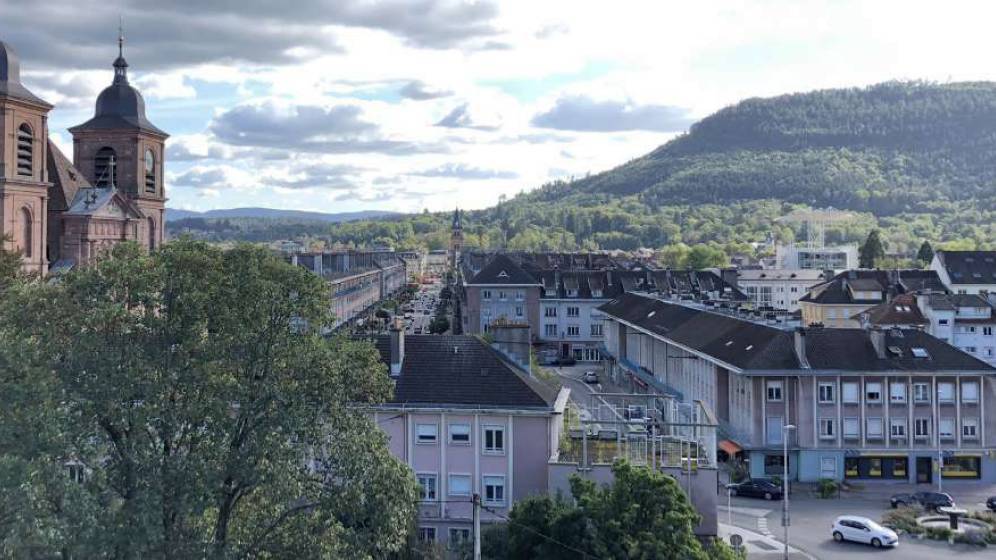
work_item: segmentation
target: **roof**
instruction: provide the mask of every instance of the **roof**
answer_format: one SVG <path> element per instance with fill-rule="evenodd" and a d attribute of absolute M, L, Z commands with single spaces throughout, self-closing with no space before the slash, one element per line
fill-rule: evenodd
<path fill-rule="evenodd" d="M 808 371 L 989 371 L 996 372 L 993 367 L 922 331 L 915 329 L 892 329 L 884 330 L 812 328 L 791 330 L 781 329 L 723 314 L 665 301 L 639 294 L 626 294 L 598 308 L 607 315 L 635 326 L 746 372 L 783 371 L 787 370 Z M 808 367 L 804 366 L 796 349 L 796 336 L 800 337 Z M 872 340 L 877 336 L 882 336 L 881 353 Z M 913 348 L 922 349 L 927 357 L 916 357 Z M 894 353 L 888 348 L 895 348 L 899 353 Z"/>
<path fill-rule="evenodd" d="M 996 251 L 956 251 L 938 250 L 935 255 L 940 263 L 946 270 L 952 284 L 996 284 Z"/>
<path fill-rule="evenodd" d="M 908 325 L 909 326 L 925 325 L 929 322 L 923 316 L 912 294 L 903 294 L 895 297 L 891 302 L 879 304 L 853 316 L 852 319 L 866 321 L 869 325 L 878 326 Z"/>
<path fill-rule="evenodd" d="M 879 304 L 883 299 L 860 299 L 854 297 L 854 291 L 869 292 L 867 291 L 886 292 L 886 298 L 891 294 L 897 294 L 919 292 L 943 292 L 947 291 L 936 271 L 915 269 L 898 270 L 861 269 L 843 271 L 828 281 L 814 287 L 798 301 L 825 305 L 840 304 Z"/>
<path fill-rule="evenodd" d="M 131 218 L 135 219 L 144 218 L 144 213 L 128 199 L 122 196 L 118 190 L 112 187 L 91 187 L 78 190 L 65 213 L 66 215 L 87 216 L 103 215 L 109 217 Z"/>
<path fill-rule="evenodd" d="M 50 139 L 47 143 L 48 155 L 48 177 L 52 184 L 49 190 L 49 209 L 56 211 L 63 211 L 68 209 L 70 204 L 75 198 L 78 191 L 83 188 L 90 188 L 90 184 L 81 172 L 75 168 L 72 164 Z"/>
<path fill-rule="evenodd" d="M 551 408 L 556 400 L 556 392 L 525 375 L 505 361 L 491 348 L 475 337 L 464 335 L 406 335 L 404 341 L 404 358 L 391 403 L 410 405 L 454 405 L 474 407 L 509 408 Z M 380 353 L 382 362 L 390 364 L 390 335 L 374 337 L 373 342 Z"/>
<path fill-rule="evenodd" d="M 765 280 L 774 281 L 804 281 L 817 282 L 823 279 L 825 273 L 821 270 L 815 269 L 744 269 L 742 268 L 737 270 L 738 279 L 749 281 Z"/>
<path fill-rule="evenodd" d="M 70 132 L 74 133 L 90 130 L 137 130 L 168 138 L 166 133 L 151 123 L 146 117 L 144 100 L 139 91 L 130 85 L 127 78 L 127 63 L 121 55 L 114 63 L 115 73 L 113 83 L 102 91 L 97 98 L 94 117 L 84 123 L 71 128 Z"/>
<path fill-rule="evenodd" d="M 537 285 L 541 283 L 514 262 L 505 254 L 497 254 L 467 284 L 475 284 L 498 285 L 502 284 L 513 285 Z"/>
<path fill-rule="evenodd" d="M 22 85 L 20 78 L 20 70 L 19 59 L 12 47 L 6 43 L 0 40 L 0 98 L 5 97 L 27 102 L 33 104 L 51 108 L 52 105 L 39 98 Z"/>

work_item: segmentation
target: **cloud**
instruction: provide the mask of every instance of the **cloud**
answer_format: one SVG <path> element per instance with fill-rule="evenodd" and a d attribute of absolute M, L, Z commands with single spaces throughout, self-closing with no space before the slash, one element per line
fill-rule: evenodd
<path fill-rule="evenodd" d="M 648 104 L 642 105 L 627 101 L 597 101 L 585 96 L 560 97 L 550 110 L 535 115 L 531 122 L 534 126 L 553 129 L 592 132 L 610 132 L 640 130 L 646 130 L 660 132 L 675 132 L 685 130 L 693 121 L 685 109 L 671 106 Z"/>
<path fill-rule="evenodd" d="M 281 177 L 268 177 L 264 182 L 269 185 L 292 189 L 305 188 L 314 188 L 335 190 L 356 188 L 356 183 L 352 178 L 364 170 L 364 168 L 345 164 L 315 163 L 299 168 L 294 167 L 289 175 Z"/>
<path fill-rule="evenodd" d="M 196 167 L 173 177 L 170 182 L 171 186 L 184 187 L 199 189 L 210 189 L 214 190 L 230 188 L 235 186 L 236 181 L 229 169 L 222 167 L 212 167 L 208 168 L 200 167 Z"/>
<path fill-rule="evenodd" d="M 403 97 L 415 100 L 429 100 L 453 95 L 451 91 L 433 89 L 423 82 L 415 80 L 408 83 L 400 89 L 399 94 Z"/>
<path fill-rule="evenodd" d="M 444 178 L 475 179 L 479 180 L 496 179 L 514 179 L 518 177 L 518 173 L 511 171 L 507 171 L 487 169 L 469 166 L 462 164 L 446 164 L 435 168 L 409 173 L 412 175 L 425 177 Z"/>
<path fill-rule="evenodd" d="M 103 0 L 4 0 L 4 40 L 13 44 L 26 62 L 50 68 L 108 68 L 115 55 L 115 29 L 119 14 L 124 17 L 128 61 L 147 71 L 187 65 L 241 61 L 266 65 L 292 63 L 303 57 L 344 51 L 330 30 L 332 26 L 381 30 L 401 38 L 408 45 L 423 48 L 451 48 L 471 39 L 491 38 L 500 32 L 493 23 L 499 13 L 496 4 L 487 0 L 469 2 L 458 0 L 296 0 L 291 4 L 269 0 L 247 0 L 239 2 L 206 2 L 202 0 L 134 0 L 110 3 Z"/>
<path fill-rule="evenodd" d="M 453 128 L 461 128 L 490 131 L 498 129 L 500 125 L 494 124 L 486 124 L 477 122 L 471 115 L 468 102 L 454 108 L 454 109 L 435 124 L 436 127 Z"/>

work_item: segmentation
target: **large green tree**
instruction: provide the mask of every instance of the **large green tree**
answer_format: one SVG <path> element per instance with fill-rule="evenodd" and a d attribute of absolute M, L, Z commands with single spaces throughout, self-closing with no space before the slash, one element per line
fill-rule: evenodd
<path fill-rule="evenodd" d="M 924 240 L 919 249 L 917 254 L 917 258 L 920 262 L 924 264 L 928 264 L 933 260 L 934 254 L 933 249 L 929 241 Z"/>
<path fill-rule="evenodd" d="M 0 303 L 0 398 L 0 546 L 8 557 L 162 558 L 381 558 L 403 548 L 415 509 L 416 487 L 408 468 L 389 454 L 384 434 L 356 406 L 383 401 L 392 387 L 375 349 L 367 343 L 322 337 L 320 328 L 330 322 L 327 289 L 318 278 L 258 248 L 242 245 L 226 252 L 192 241 L 177 241 L 150 255 L 131 243 L 120 245 L 98 263 L 66 274 L 57 282 L 16 282 Z"/>
<path fill-rule="evenodd" d="M 875 268 L 876 262 L 885 258 L 885 249 L 878 229 L 871 231 L 865 241 L 859 249 L 859 267 L 868 269 Z"/>
<path fill-rule="evenodd" d="M 511 512 L 508 525 L 507 558 L 516 560 L 545 559 L 575 559 L 700 560 L 731 557 L 721 543 L 705 548 L 692 531 L 700 518 L 674 479 L 658 471 L 621 462 L 613 467 L 613 483 L 601 486 L 577 476 L 571 478 L 571 503 L 559 497 L 538 496 L 519 501 Z"/>

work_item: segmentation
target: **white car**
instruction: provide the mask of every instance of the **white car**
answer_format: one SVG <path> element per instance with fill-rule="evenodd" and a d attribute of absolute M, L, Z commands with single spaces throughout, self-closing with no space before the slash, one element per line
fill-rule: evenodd
<path fill-rule="evenodd" d="M 870 519 L 858 516 L 838 516 L 832 527 L 832 536 L 836 542 L 850 541 L 869 544 L 876 548 L 898 546 L 898 536 L 896 532 L 882 526 Z"/>

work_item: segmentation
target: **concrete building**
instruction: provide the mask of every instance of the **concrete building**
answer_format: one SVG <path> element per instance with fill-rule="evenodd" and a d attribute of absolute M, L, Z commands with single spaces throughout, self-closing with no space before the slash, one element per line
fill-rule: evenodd
<path fill-rule="evenodd" d="M 961 294 L 981 294 L 996 293 L 996 251 L 956 251 L 937 250 L 929 268 L 936 272 L 944 284 L 952 293 Z"/>
<path fill-rule="evenodd" d="M 482 514 L 483 524 L 499 521 L 519 499 L 549 491 L 548 463 L 559 443 L 569 389 L 554 391 L 534 379 L 473 336 L 429 335 L 406 336 L 399 328 L 374 341 L 396 384 L 392 400 L 371 410 L 375 422 L 390 437 L 389 450 L 412 468 L 421 488 L 418 522 L 419 540 L 454 544 L 469 539 L 473 531 L 471 495 L 480 493 L 485 510 Z"/>
<path fill-rule="evenodd" d="M 600 307 L 605 317 L 606 357 L 612 375 L 630 376 L 645 385 L 686 402 L 701 402 L 717 414 L 722 450 L 748 458 L 752 477 L 780 475 L 784 464 L 783 437 L 788 437 L 790 478 L 800 480 L 836 479 L 891 480 L 926 483 L 935 481 L 938 453 L 945 458 L 941 471 L 946 480 L 973 479 L 996 483 L 996 419 L 991 412 L 996 404 L 996 369 L 918 329 L 801 328 L 785 329 L 698 307 L 643 295 L 626 294 Z M 786 435 L 782 427 L 791 424 L 799 427 Z"/>
<path fill-rule="evenodd" d="M 993 333 L 996 328 L 996 316 L 993 311 L 993 303 L 983 295 L 975 294 L 935 294 L 917 297 L 917 305 L 925 320 L 927 332 L 940 339 L 996 367 L 996 338 Z"/>
<path fill-rule="evenodd" d="M 782 269 L 842 270 L 856 268 L 858 267 L 858 246 L 853 244 L 834 246 L 824 246 L 820 244 L 804 243 L 794 243 L 776 246 L 776 258 L 777 268 Z"/>
<path fill-rule="evenodd" d="M 742 269 L 737 271 L 737 286 L 746 296 L 748 301 L 759 307 L 769 307 L 790 312 L 795 312 L 799 310 L 799 299 L 806 295 L 812 287 L 823 282 L 825 278 L 824 271 L 817 269 Z"/>

